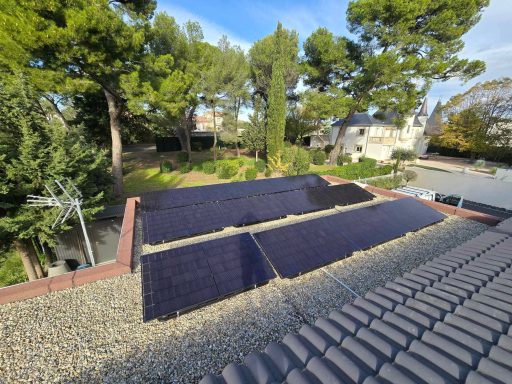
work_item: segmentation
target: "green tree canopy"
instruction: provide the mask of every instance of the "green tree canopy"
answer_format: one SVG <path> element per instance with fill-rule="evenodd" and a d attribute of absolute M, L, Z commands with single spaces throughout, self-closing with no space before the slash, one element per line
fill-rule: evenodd
<path fill-rule="evenodd" d="M 404 116 L 416 107 L 434 80 L 442 81 L 455 77 L 466 80 L 483 72 L 485 65 L 480 60 L 471 61 L 457 57 L 463 47 L 462 36 L 478 22 L 482 11 L 488 4 L 489 0 L 444 0 L 436 1 L 396 0 L 362 0 L 350 2 L 347 13 L 348 29 L 356 38 L 337 37 L 324 28 L 320 28 L 308 37 L 304 45 L 305 57 L 303 63 L 306 84 L 326 93 L 336 89 L 347 96 L 345 119 L 330 155 L 331 164 L 335 161 L 340 151 L 345 128 L 355 112 L 372 108 L 396 112 L 398 125 L 403 123 Z"/>

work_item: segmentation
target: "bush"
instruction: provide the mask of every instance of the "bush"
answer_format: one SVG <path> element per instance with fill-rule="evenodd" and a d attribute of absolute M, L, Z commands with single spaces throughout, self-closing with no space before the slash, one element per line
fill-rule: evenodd
<path fill-rule="evenodd" d="M 310 156 L 309 152 L 302 148 L 297 146 L 290 147 L 286 147 L 283 151 L 282 159 L 282 163 L 286 165 L 286 168 L 284 172 L 285 176 L 290 176 L 301 175 L 306 174 L 309 169 L 310 165 Z"/>
<path fill-rule="evenodd" d="M 372 168 L 375 168 L 377 164 L 377 160 L 375 159 L 363 156 L 359 158 L 359 162 L 362 163 L 363 163 Z"/>
<path fill-rule="evenodd" d="M 206 161 L 202 163 L 202 171 L 206 174 L 214 174 L 215 172 L 215 163 L 212 161 Z"/>
<path fill-rule="evenodd" d="M 345 154 L 340 154 L 337 158 L 337 165 L 340 166 L 352 163 L 352 159 L 351 155 Z"/>
<path fill-rule="evenodd" d="M 171 172 L 173 169 L 173 167 L 171 162 L 167 160 L 164 160 L 160 162 L 160 172 L 163 173 Z"/>
<path fill-rule="evenodd" d="M 474 162 L 474 166 L 476 169 L 484 167 L 486 163 L 485 160 L 486 159 L 479 159 Z"/>
<path fill-rule="evenodd" d="M 28 279 L 24 269 L 22 261 L 19 255 L 13 250 L 0 255 L 0 287 L 21 283 L 27 281 Z"/>
<path fill-rule="evenodd" d="M 258 172 L 256 168 L 247 168 L 245 172 L 245 179 L 248 180 L 252 180 L 256 179 L 257 175 Z"/>
<path fill-rule="evenodd" d="M 217 161 L 217 163 L 215 167 L 215 169 L 217 176 L 221 179 L 229 179 L 237 175 L 239 168 L 240 168 L 238 159 L 234 161 L 232 160 L 220 160 L 222 161 Z"/>
<path fill-rule="evenodd" d="M 399 187 L 402 186 L 403 179 L 401 175 L 395 175 L 391 177 L 382 178 L 380 179 L 370 180 L 366 183 L 375 187 L 391 190 Z"/>
<path fill-rule="evenodd" d="M 265 174 L 264 172 L 265 177 L 271 177 L 273 172 L 271 168 L 267 167 L 265 170 Z"/>
<path fill-rule="evenodd" d="M 201 151 L 203 148 L 202 143 L 200 142 L 191 142 L 191 149 L 194 151 Z"/>
<path fill-rule="evenodd" d="M 333 149 L 334 149 L 334 145 L 329 144 L 324 147 L 325 154 L 326 153 L 328 156 Z"/>
<path fill-rule="evenodd" d="M 189 173 L 191 169 L 190 168 L 189 164 L 187 163 L 183 163 L 185 164 L 181 164 L 179 168 L 179 172 L 182 174 Z"/>
<path fill-rule="evenodd" d="M 417 174 L 415 171 L 411 170 L 405 170 L 403 173 L 403 178 L 406 182 L 406 184 L 411 181 L 412 181 L 416 180 L 418 175 Z"/>
<path fill-rule="evenodd" d="M 266 166 L 265 161 L 261 159 L 260 159 L 256 161 L 255 161 L 254 165 L 255 169 L 259 172 L 265 172 Z"/>
<path fill-rule="evenodd" d="M 353 180 L 378 176 L 386 175 L 391 173 L 393 169 L 392 165 L 388 165 L 381 167 L 370 167 L 366 162 L 357 163 L 349 164 L 343 166 L 339 166 L 333 169 L 318 173 L 323 174 L 336 176 L 344 179 Z"/>
<path fill-rule="evenodd" d="M 320 150 L 316 150 L 312 152 L 311 157 L 311 162 L 316 165 L 324 165 L 327 157 L 325 152 Z"/>
<path fill-rule="evenodd" d="M 188 154 L 185 152 L 179 152 L 178 151 L 177 158 L 178 163 L 183 163 L 188 161 Z"/>

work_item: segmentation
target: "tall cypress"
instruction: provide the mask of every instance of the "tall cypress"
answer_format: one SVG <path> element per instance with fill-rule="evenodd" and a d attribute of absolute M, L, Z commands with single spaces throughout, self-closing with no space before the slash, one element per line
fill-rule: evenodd
<path fill-rule="evenodd" d="M 284 144 L 283 142 L 285 133 L 286 111 L 286 93 L 284 75 L 284 64 L 282 36 L 283 32 L 281 23 L 278 24 L 275 34 L 275 50 L 274 61 L 272 67 L 272 72 L 271 83 L 269 92 L 267 116 L 267 151 L 268 157 L 278 161 Z"/>

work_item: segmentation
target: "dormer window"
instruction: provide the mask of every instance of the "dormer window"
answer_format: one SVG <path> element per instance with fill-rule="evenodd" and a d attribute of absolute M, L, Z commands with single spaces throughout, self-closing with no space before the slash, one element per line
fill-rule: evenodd
<path fill-rule="evenodd" d="M 361 129 L 359 129 L 359 136 L 364 136 L 365 134 L 365 129 L 363 128 Z"/>

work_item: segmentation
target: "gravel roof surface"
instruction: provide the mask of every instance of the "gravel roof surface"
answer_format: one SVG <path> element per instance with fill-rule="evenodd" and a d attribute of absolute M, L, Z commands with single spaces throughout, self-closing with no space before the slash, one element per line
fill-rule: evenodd
<path fill-rule="evenodd" d="M 317 270 L 294 279 L 276 279 L 264 286 L 232 297 L 167 321 L 142 322 L 140 268 L 138 264 L 133 274 L 118 277 L 16 303 L 0 306 L 0 382 L 107 382 L 154 382 L 185 383 L 198 382 L 206 373 L 219 372 L 227 363 L 240 361 L 251 351 L 264 348 L 270 341 L 278 341 L 288 333 L 298 331 L 302 324 L 311 322 L 355 298 L 323 270 Z M 413 268 L 423 262 L 439 255 L 484 231 L 488 226 L 451 215 L 442 222 L 366 251 L 354 253 L 352 257 L 324 268 L 361 295 Z M 231 229 L 212 235 L 155 246 L 141 246 L 140 223 L 137 218 L 136 256 L 157 250 L 250 230 L 259 230 L 336 212 L 333 210 L 240 229 Z"/>

